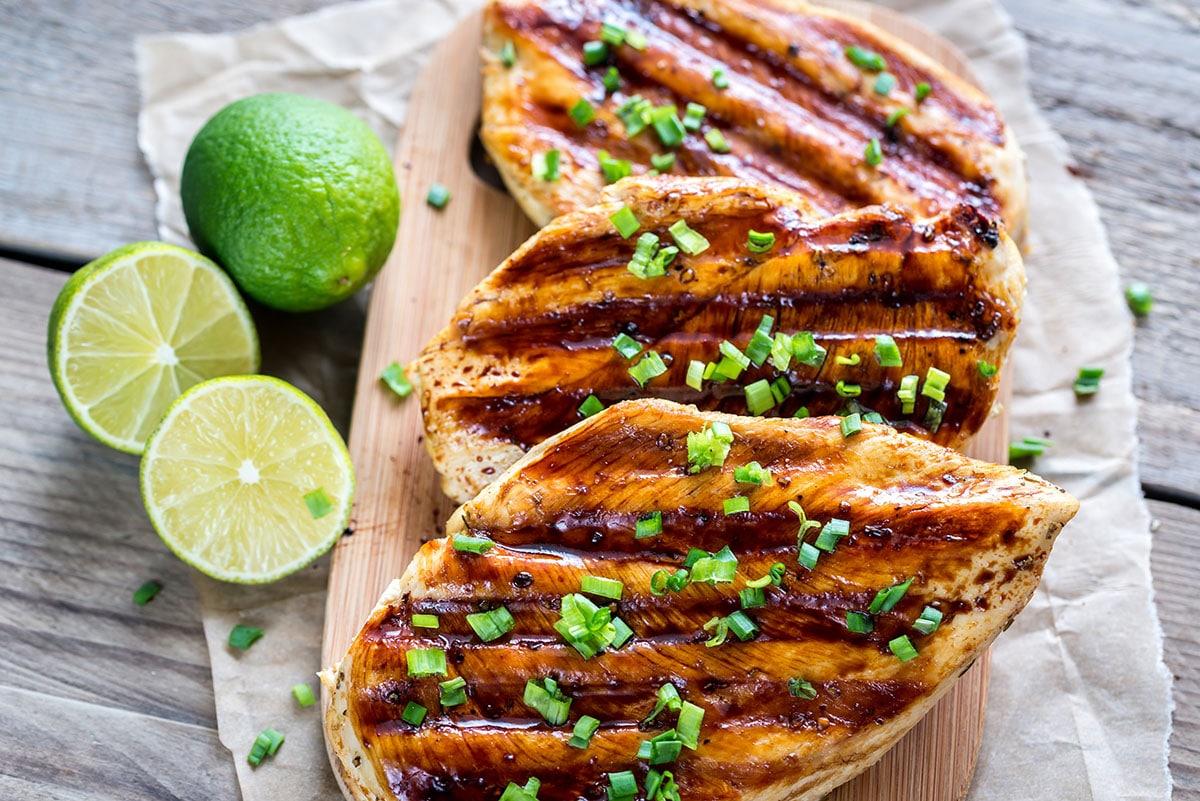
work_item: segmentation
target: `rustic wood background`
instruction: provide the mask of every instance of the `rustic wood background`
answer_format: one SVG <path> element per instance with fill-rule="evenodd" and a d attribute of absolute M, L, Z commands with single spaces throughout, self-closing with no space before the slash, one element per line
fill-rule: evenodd
<path fill-rule="evenodd" d="M 231 1 L 134 0 L 123 4 L 0 0 L 0 343 L 0 674 L 0 798 L 117 801 L 236 798 L 232 763 L 217 739 L 207 655 L 194 592 L 185 569 L 153 536 L 137 495 L 136 460 L 95 444 L 63 415 L 45 370 L 44 333 L 49 306 L 70 270 L 123 243 L 155 237 L 151 181 L 136 144 L 137 89 L 132 36 L 163 31 L 218 32 L 317 8 L 326 0 L 276 0 L 260 5 Z M 1156 290 L 1156 312 L 1139 324 L 1134 352 L 1135 392 L 1142 401 L 1140 466 L 1156 527 L 1152 567 L 1176 694 L 1171 764 L 1178 799 L 1200 798 L 1200 594 L 1200 541 L 1200 324 L 1191 322 L 1200 305 L 1195 279 L 1200 258 L 1200 8 L 1194 0 L 1001 0 L 1028 41 L 1034 98 L 1071 147 L 1077 170 L 1095 193 L 1125 280 L 1145 280 Z M 314 343 L 352 372 L 363 323 L 357 306 L 328 313 L 340 334 Z M 153 576 L 167 588 L 145 609 L 130 604 L 132 589 Z M 255 310 L 262 330 L 312 335 L 283 317 Z M 318 397 L 345 432 L 349 397 Z"/>

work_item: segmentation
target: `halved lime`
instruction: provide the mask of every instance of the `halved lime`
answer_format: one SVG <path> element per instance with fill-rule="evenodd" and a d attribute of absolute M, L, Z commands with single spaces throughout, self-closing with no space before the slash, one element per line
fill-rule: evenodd
<path fill-rule="evenodd" d="M 259 344 L 254 324 L 232 281 L 215 263 L 189 250 L 159 242 L 141 242 L 121 248 L 83 267 L 64 285 L 51 312 L 48 336 L 48 360 L 53 380 L 68 412 L 85 431 L 109 446 L 138 455 L 170 403 L 191 386 L 217 376 L 257 372 L 259 365 Z"/>
<path fill-rule="evenodd" d="M 211 577 L 231 582 L 254 583 L 273 581 L 296 571 L 329 549 L 348 524 L 353 496 L 353 469 L 345 444 L 319 405 L 288 383 L 266 376 L 234 376 L 208 380 L 189 389 L 172 405 L 148 441 L 142 461 L 140 477 L 143 500 L 152 523 L 165 543 L 184 561 Z"/>

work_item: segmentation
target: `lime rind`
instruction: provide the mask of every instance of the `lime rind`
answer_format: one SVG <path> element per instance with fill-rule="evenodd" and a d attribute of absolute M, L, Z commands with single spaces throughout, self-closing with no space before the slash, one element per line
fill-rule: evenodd
<path fill-rule="evenodd" d="M 172 403 L 148 441 L 140 472 L 141 495 L 153 526 L 169 549 L 187 564 L 216 579 L 237 583 L 267 583 L 295 572 L 329 550 L 348 525 L 353 502 L 354 478 L 349 452 L 326 414 L 312 399 L 284 381 L 266 376 L 232 376 L 212 379 L 193 386 Z M 320 488 L 331 503 L 329 512 L 315 518 L 304 496 Z M 252 464 L 254 481 L 246 482 L 242 473 L 247 460 Z"/>

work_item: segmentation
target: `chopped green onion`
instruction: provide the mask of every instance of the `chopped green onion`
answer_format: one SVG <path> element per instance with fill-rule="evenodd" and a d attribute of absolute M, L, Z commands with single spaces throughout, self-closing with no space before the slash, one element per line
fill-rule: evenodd
<path fill-rule="evenodd" d="M 632 138 L 644 130 L 647 124 L 646 116 L 653 108 L 651 102 L 638 95 L 629 98 L 618 107 L 615 112 L 625 125 L 627 137 Z"/>
<path fill-rule="evenodd" d="M 740 513 L 749 512 L 750 508 L 750 502 L 748 497 L 742 496 L 735 496 L 730 498 L 725 499 L 723 503 L 724 514 L 728 515 Z"/>
<path fill-rule="evenodd" d="M 619 649 L 629 641 L 634 635 L 632 629 L 619 617 L 613 617 L 612 622 L 615 631 L 610 646 L 615 649 Z"/>
<path fill-rule="evenodd" d="M 907 107 L 900 107 L 891 112 L 886 119 L 885 124 L 887 128 L 894 128 L 899 121 L 901 119 L 909 114 L 911 110 Z"/>
<path fill-rule="evenodd" d="M 929 403 L 924 420 L 924 424 L 931 432 L 936 433 L 942 422 L 944 414 L 947 408 L 947 402 L 932 400 Z"/>
<path fill-rule="evenodd" d="M 858 433 L 862 430 L 862 416 L 858 413 L 853 413 L 841 418 L 840 427 L 841 433 L 844 438 L 852 436 Z"/>
<path fill-rule="evenodd" d="M 615 624 L 609 607 L 599 607 L 581 594 L 569 594 L 562 598 L 560 611 L 561 617 L 553 626 L 586 660 L 613 644 L 618 637 L 618 628 Z"/>
<path fill-rule="evenodd" d="M 501 795 L 498 801 L 538 801 L 536 794 L 536 790 L 532 792 L 510 781 L 503 793 Z M 538 781 L 531 777 L 530 782 Z M 536 786 L 540 786 L 540 783 Z"/>
<path fill-rule="evenodd" d="M 799 547 L 798 554 L 798 561 L 801 565 L 810 570 L 815 569 L 817 563 L 820 556 L 820 551 L 813 545 L 806 542 L 802 542 Z"/>
<path fill-rule="evenodd" d="M 704 135 L 705 140 L 713 152 L 723 154 L 731 152 L 731 148 L 722 132 L 716 128 L 710 128 Z"/>
<path fill-rule="evenodd" d="M 515 622 L 510 612 L 503 605 L 495 609 L 483 612 L 465 615 L 467 622 L 483 642 L 491 642 L 510 632 L 515 627 Z"/>
<path fill-rule="evenodd" d="M 875 167 L 881 164 L 883 157 L 880 143 L 877 137 L 871 137 L 864 149 L 864 157 L 865 161 L 868 166 Z"/>
<path fill-rule="evenodd" d="M 726 619 L 718 617 L 713 617 L 703 627 L 705 631 L 714 630 L 713 636 L 705 642 L 706 647 L 717 647 L 723 644 L 728 635 L 729 627 Z"/>
<path fill-rule="evenodd" d="M 619 180 L 632 174 L 632 165 L 630 161 L 621 159 L 612 158 L 608 152 L 600 149 L 597 154 L 600 169 L 605 178 L 606 183 L 614 183 Z"/>
<path fill-rule="evenodd" d="M 608 93 L 615 93 L 620 89 L 621 83 L 620 73 L 615 66 L 609 66 L 602 79 L 602 84 Z"/>
<path fill-rule="evenodd" d="M 463 534 L 454 534 L 452 540 L 452 546 L 456 551 L 477 554 L 483 554 L 494 546 L 494 542 L 491 539 Z"/>
<path fill-rule="evenodd" d="M 608 45 L 602 41 L 589 41 L 584 43 L 582 48 L 584 64 L 590 66 L 595 66 L 600 64 L 606 60 L 608 56 Z"/>
<path fill-rule="evenodd" d="M 777 562 L 772 564 L 768 574 L 772 584 L 778 587 L 782 586 L 784 576 L 786 575 L 786 566 L 781 562 Z"/>
<path fill-rule="evenodd" d="M 671 225 L 668 230 L 679 248 L 684 252 L 690 255 L 698 255 L 710 247 L 709 241 L 702 235 L 689 227 L 685 220 L 681 219 Z"/>
<path fill-rule="evenodd" d="M 439 683 L 439 702 L 443 707 L 447 707 L 460 705 L 467 702 L 467 681 L 461 676 L 457 676 L 453 678 Z"/>
<path fill-rule="evenodd" d="M 1082 396 L 1096 394 L 1100 387 L 1100 379 L 1104 376 L 1105 369 L 1098 367 L 1081 367 L 1073 386 L 1074 391 L 1077 396 Z"/>
<path fill-rule="evenodd" d="M 535 153 L 531 160 L 531 170 L 534 178 L 548 182 L 555 182 L 559 180 L 560 150 L 552 149 L 543 153 Z"/>
<path fill-rule="evenodd" d="M 918 618 L 913 624 L 913 628 L 922 634 L 927 635 L 932 633 L 938 629 L 943 618 L 943 615 L 941 611 L 931 606 L 926 606 Z"/>
<path fill-rule="evenodd" d="M 304 495 L 303 499 L 311 515 L 315 519 L 319 519 L 330 513 L 334 507 L 333 503 L 322 487 L 319 487 Z"/>
<path fill-rule="evenodd" d="M 687 443 L 689 472 L 694 474 L 710 467 L 723 465 L 733 441 L 733 435 L 727 424 L 716 421 L 699 432 L 688 432 Z"/>
<path fill-rule="evenodd" d="M 502 47 L 499 53 L 499 57 L 501 62 L 505 68 L 510 68 L 515 64 L 516 58 L 515 46 L 511 40 L 507 40 Z"/>
<path fill-rule="evenodd" d="M 882 56 L 871 50 L 858 46 L 847 46 L 844 52 L 848 59 L 857 66 L 868 71 L 879 72 L 885 70 L 887 66 L 886 62 Z"/>
<path fill-rule="evenodd" d="M 640 387 L 644 387 L 650 380 L 666 373 L 668 369 L 661 356 L 656 351 L 649 351 L 636 365 L 628 370 L 630 375 Z"/>
<path fill-rule="evenodd" d="M 914 579 L 910 578 L 904 582 L 882 589 L 877 592 L 869 607 L 868 612 L 874 614 L 890 612 L 904 596 L 911 585 Z"/>
<path fill-rule="evenodd" d="M 636 779 L 632 771 L 623 771 L 614 773 L 609 773 L 608 801 L 631 801 L 638 793 L 638 787 Z"/>
<path fill-rule="evenodd" d="M 577 409 L 578 413 L 585 419 L 597 414 L 605 408 L 604 404 L 593 394 L 590 394 Z"/>
<path fill-rule="evenodd" d="M 572 699 L 565 696 L 558 687 L 557 682 L 551 678 L 537 680 L 529 679 L 525 687 L 523 702 L 536 711 L 552 726 L 557 726 L 565 723 L 568 717 Z"/>
<path fill-rule="evenodd" d="M 274 756 L 285 739 L 284 735 L 272 728 L 268 727 L 258 734 L 247 757 L 247 761 L 254 766 L 261 764 L 262 760 L 269 756 Z"/>
<path fill-rule="evenodd" d="M 849 631 L 855 633 L 871 633 L 873 630 L 873 619 L 867 614 L 855 611 L 848 611 L 846 614 L 846 624 Z"/>
<path fill-rule="evenodd" d="M 404 368 L 397 362 L 393 362 L 381 372 L 380 378 L 399 398 L 405 398 L 412 393 L 413 387 L 406 377 Z"/>
<path fill-rule="evenodd" d="M 917 657 L 918 653 L 907 635 L 901 635 L 889 641 L 888 646 L 892 653 L 898 657 L 901 662 L 907 662 Z"/>
<path fill-rule="evenodd" d="M 677 109 L 675 105 L 665 105 L 654 108 L 650 115 L 650 122 L 663 146 L 670 148 L 678 147 L 683 142 L 686 135 L 686 130 L 682 122 L 677 115 Z"/>
<path fill-rule="evenodd" d="M 861 362 L 861 356 L 856 353 L 849 356 L 838 355 L 835 359 L 835 363 L 842 366 L 858 366 Z"/>
<path fill-rule="evenodd" d="M 800 677 L 795 677 L 788 680 L 788 691 L 791 696 L 807 700 L 811 700 L 815 698 L 817 694 L 815 687 L 808 681 Z"/>
<path fill-rule="evenodd" d="M 700 559 L 711 556 L 713 555 L 703 549 L 695 548 L 691 548 L 685 559 L 683 566 L 684 568 L 691 569 Z"/>
<path fill-rule="evenodd" d="M 835 385 L 835 391 L 837 395 L 846 398 L 858 397 L 861 393 L 861 385 L 857 384 L 848 383 L 843 380 L 838 380 Z"/>
<path fill-rule="evenodd" d="M 155 580 L 151 580 L 142 584 L 133 594 L 133 602 L 139 606 L 144 606 L 148 603 L 162 590 L 163 586 L 161 583 Z"/>
<path fill-rule="evenodd" d="M 862 421 L 879 424 L 883 424 L 886 422 L 882 415 L 876 412 L 867 412 L 862 414 Z"/>
<path fill-rule="evenodd" d="M 308 683 L 299 683 L 292 686 L 292 693 L 298 705 L 303 708 L 312 707 L 315 703 L 315 697 L 313 691 Z"/>
<path fill-rule="evenodd" d="M 826 349 L 817 344 L 812 333 L 804 330 L 793 335 L 793 355 L 797 361 L 808 366 L 819 367 L 824 363 L 827 353 Z"/>
<path fill-rule="evenodd" d="M 420 727 L 424 720 L 427 714 L 427 708 L 415 702 L 409 701 L 404 708 L 401 714 L 401 719 L 415 727 Z"/>
<path fill-rule="evenodd" d="M 619 210 L 610 216 L 610 220 L 622 238 L 627 239 L 640 228 L 640 222 L 632 210 L 627 206 L 622 206 Z"/>
<path fill-rule="evenodd" d="M 590 575 L 584 575 L 581 579 L 581 592 L 617 600 L 621 599 L 623 592 L 623 583 L 618 580 Z"/>
<path fill-rule="evenodd" d="M 450 193 L 447 187 L 440 183 L 433 183 L 429 189 L 426 198 L 426 203 L 430 206 L 436 209 L 443 209 L 448 203 L 450 199 Z"/>
<path fill-rule="evenodd" d="M 667 764 L 677 759 L 682 750 L 683 744 L 678 735 L 676 729 L 670 729 L 640 744 L 636 758 L 648 760 L 650 765 Z"/>
<path fill-rule="evenodd" d="M 750 609 L 765 606 L 766 602 L 766 597 L 765 590 L 760 587 L 747 587 L 739 591 L 739 598 L 741 609 Z"/>
<path fill-rule="evenodd" d="M 703 374 L 705 370 L 705 363 L 697 360 L 690 360 L 685 380 L 685 383 L 688 387 L 697 391 L 701 391 L 703 387 Z"/>
<path fill-rule="evenodd" d="M 673 712 L 677 712 L 681 709 L 682 701 L 677 689 L 672 683 L 665 683 L 659 689 L 657 693 L 657 700 L 654 708 L 648 717 L 644 719 L 643 723 L 651 723 L 664 709 Z"/>
<path fill-rule="evenodd" d="M 793 415 L 794 418 L 801 419 L 808 418 L 810 415 L 808 408 L 805 406 L 800 406 Z"/>
<path fill-rule="evenodd" d="M 756 486 L 761 486 L 773 483 L 772 474 L 768 469 L 763 468 L 758 461 L 753 461 L 734 470 L 734 479 L 739 483 L 750 484 Z"/>
<path fill-rule="evenodd" d="M 439 617 L 435 614 L 429 614 L 415 613 L 411 615 L 411 623 L 413 627 L 437 629 L 440 625 Z"/>
<path fill-rule="evenodd" d="M 730 614 L 726 619 L 729 630 L 742 641 L 747 641 L 753 638 L 759 630 L 759 628 L 750 617 L 743 612 L 739 610 Z"/>
<path fill-rule="evenodd" d="M 684 116 L 682 122 L 684 128 L 690 131 L 698 131 L 702 125 L 707 110 L 705 106 L 693 102 L 689 102 L 686 107 Z"/>
<path fill-rule="evenodd" d="M 597 718 L 587 715 L 582 715 L 573 728 L 572 735 L 568 741 L 568 746 L 583 750 L 587 748 L 593 736 L 599 728 L 600 722 Z"/>
<path fill-rule="evenodd" d="M 711 584 L 732 582 L 736 576 L 737 564 L 737 559 L 729 547 L 725 546 L 719 551 L 713 554 L 694 549 L 704 555 L 694 560 L 693 564 L 684 566 L 691 567 L 691 582 L 696 583 L 706 583 Z M 748 499 L 744 499 L 746 508 L 739 511 L 748 511 L 749 506 Z M 726 500 L 726 509 L 730 501 Z M 725 513 L 730 514 L 730 510 Z"/>
<path fill-rule="evenodd" d="M 637 277 L 644 279 L 665 275 L 666 267 L 670 260 L 660 261 L 658 257 L 660 245 L 658 237 L 649 231 L 641 235 L 637 241 L 634 254 L 627 266 L 628 271 Z"/>
<path fill-rule="evenodd" d="M 654 769 L 649 769 L 646 778 L 646 801 L 681 801 L 679 790 L 671 771 L 660 772 Z"/>
<path fill-rule="evenodd" d="M 698 739 L 705 711 L 704 709 L 695 704 L 684 701 L 680 709 L 676 728 L 679 740 L 690 749 L 695 751 L 698 747 Z"/>
<path fill-rule="evenodd" d="M 836 549 L 838 542 L 849 534 L 849 524 L 847 520 L 832 518 L 822 529 L 815 543 L 815 547 L 826 552 L 832 552 Z"/>
<path fill-rule="evenodd" d="M 641 516 L 637 518 L 635 525 L 635 539 L 647 538 L 662 533 L 662 511 L 653 511 Z"/>
<path fill-rule="evenodd" d="M 631 30 L 626 32 L 626 44 L 635 50 L 640 51 L 644 51 L 647 45 L 647 38 L 641 31 Z"/>
<path fill-rule="evenodd" d="M 1154 302 L 1149 285 L 1142 282 L 1135 282 L 1128 285 L 1125 289 L 1125 295 L 1127 303 L 1130 309 L 1136 316 L 1141 317 L 1147 316 L 1153 309 Z"/>
<path fill-rule="evenodd" d="M 406 652 L 406 660 L 408 676 L 415 678 L 437 675 L 446 675 L 447 670 L 445 650 L 438 647 L 421 649 L 411 649 Z"/>
<path fill-rule="evenodd" d="M 600 40 L 615 47 L 619 46 L 625 42 L 626 34 L 626 29 L 618 25 L 607 22 L 603 22 L 601 27 Z"/>
<path fill-rule="evenodd" d="M 714 87 L 719 90 L 723 90 L 729 88 L 729 82 L 724 70 L 721 68 L 715 68 L 712 74 L 711 81 Z"/>
<path fill-rule="evenodd" d="M 650 589 L 653 595 L 661 597 L 669 591 L 678 593 L 690 583 L 690 576 L 689 571 L 686 567 L 676 570 L 673 574 L 669 574 L 664 570 L 658 570 L 651 576 Z M 701 555 L 707 552 L 700 551 Z"/>
<path fill-rule="evenodd" d="M 793 336 L 782 332 L 777 332 L 774 337 L 770 356 L 772 363 L 776 370 L 783 371 L 787 370 L 793 354 Z"/>
<path fill-rule="evenodd" d="M 759 254 L 764 253 L 772 249 L 775 244 L 776 238 L 774 232 L 759 232 L 752 229 L 748 232 L 747 249 L 754 253 Z"/>
<path fill-rule="evenodd" d="M 745 356 L 756 366 L 763 366 L 774 345 L 774 339 L 771 334 L 775 319 L 769 315 L 764 315 L 745 350 Z"/>
<path fill-rule="evenodd" d="M 928 368 L 924 384 L 921 390 L 921 395 L 932 399 L 936 401 L 941 402 L 945 400 L 945 391 L 948 385 L 950 378 L 949 374 L 933 366 Z"/>
<path fill-rule="evenodd" d="M 739 375 L 741 370 L 748 368 L 751 363 L 751 359 L 733 344 L 727 340 L 723 340 L 719 346 L 719 350 L 722 355 L 732 361 L 739 369 Z M 738 377 L 735 375 L 730 378 Z M 720 370 L 720 366 L 718 366 L 718 371 Z"/>
<path fill-rule="evenodd" d="M 996 375 L 998 369 L 996 365 L 984 360 L 979 360 L 977 363 L 977 368 L 980 375 L 985 378 L 990 378 Z"/>
<path fill-rule="evenodd" d="M 902 377 L 897 393 L 897 398 L 901 401 L 903 414 L 912 414 L 915 409 L 915 404 L 919 379 L 919 375 L 911 374 Z"/>
<path fill-rule="evenodd" d="M 889 72 L 884 71 L 879 73 L 874 84 L 873 89 L 876 94 L 886 96 L 895 88 L 896 82 L 896 77 Z"/>
<path fill-rule="evenodd" d="M 761 379 L 744 387 L 744 393 L 748 412 L 752 415 L 759 415 L 774 407 L 776 402 L 767 379 Z"/>
<path fill-rule="evenodd" d="M 612 347 L 623 357 L 628 360 L 632 358 L 642 351 L 642 345 L 625 333 L 621 332 L 612 341 Z"/>
<path fill-rule="evenodd" d="M 772 395 L 776 402 L 781 404 L 791 391 L 791 385 L 784 376 L 779 376 L 770 385 Z"/>
<path fill-rule="evenodd" d="M 265 632 L 259 628 L 237 624 L 231 630 L 228 636 L 228 646 L 242 650 L 247 649 L 263 636 Z"/>
<path fill-rule="evenodd" d="M 918 105 L 926 99 L 931 94 L 931 86 L 926 82 L 919 82 L 915 88 L 915 101 Z"/>
<path fill-rule="evenodd" d="M 1048 439 L 1027 436 L 1018 442 L 1011 442 L 1009 446 L 1009 462 L 1020 459 L 1039 456 L 1043 455 L 1045 449 L 1052 446 L 1053 442 Z"/>
<path fill-rule="evenodd" d="M 664 173 L 672 169 L 676 161 L 676 153 L 664 153 L 662 154 L 655 154 L 651 155 L 650 160 L 653 168 L 660 172 Z"/>
<path fill-rule="evenodd" d="M 875 337 L 875 358 L 879 365 L 883 367 L 897 367 L 902 366 L 902 357 L 898 347 L 893 337 L 886 334 L 880 334 Z"/>

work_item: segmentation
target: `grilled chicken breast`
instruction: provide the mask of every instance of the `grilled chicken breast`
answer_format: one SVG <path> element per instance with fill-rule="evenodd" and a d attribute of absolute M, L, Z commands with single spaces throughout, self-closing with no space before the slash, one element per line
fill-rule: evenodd
<path fill-rule="evenodd" d="M 447 537 L 427 543 L 374 611 L 340 664 L 322 674 L 332 697 L 325 724 L 348 795 L 358 801 L 493 800 L 511 783 L 540 779 L 540 801 L 603 799 L 612 773 L 632 771 L 644 793 L 648 766 L 639 745 L 684 723 L 670 707 L 647 723 L 663 685 L 672 684 L 680 699 L 704 711 L 696 743 L 654 769 L 672 771 L 681 798 L 810 801 L 868 767 L 920 718 L 1029 600 L 1055 537 L 1079 506 L 1070 495 L 1025 471 L 981 462 L 877 424 L 844 438 L 837 417 L 774 421 L 709 413 L 657 399 L 617 405 L 542 443 L 451 519 Z M 585 659 L 556 629 L 586 575 L 621 581 L 620 600 L 589 596 L 632 629 L 630 640 Z M 718 555 L 728 546 L 737 562 L 733 581 L 691 584 L 658 596 L 650 588 L 663 574 L 677 571 L 694 548 Z M 764 605 L 743 610 L 752 625 L 744 642 L 732 629 L 720 646 L 709 642 L 739 606 L 739 592 L 777 563 L 779 582 L 766 585 Z M 796 500 L 815 527 L 800 536 L 810 546 L 836 518 L 848 522 L 847 533 L 809 569 L 797 563 L 798 518 L 788 504 Z M 733 441 L 723 462 L 693 473 L 688 436 L 727 424 Z M 564 724 L 552 725 L 525 702 L 526 682 L 548 679 L 570 703 Z M 512 621 L 484 643 L 467 617 L 503 607 Z M 445 667 L 424 678 L 410 675 L 414 651 L 444 653 Z M 567 745 L 575 724 L 585 714 L 600 721 L 586 749 Z M 772 474 L 760 487 L 737 482 L 734 471 L 754 460 Z M 438 682 L 465 680 L 465 697 L 442 705 Z M 661 512 L 661 529 L 638 538 L 636 521 Z M 456 549 L 454 539 L 464 534 L 489 547 L 480 554 Z M 726 514 L 723 502 L 734 495 L 749 499 L 749 511 Z M 414 703 L 428 711 L 418 726 L 401 718 Z M 437 615 L 437 628 L 413 627 L 415 615 Z"/>
<path fill-rule="evenodd" d="M 464 299 L 450 324 L 429 342 L 407 371 L 419 388 L 428 448 L 449 497 L 465 502 L 533 445 L 579 421 L 581 404 L 592 394 L 605 405 L 633 397 L 656 396 L 739 414 L 747 411 L 747 386 L 782 378 L 767 415 L 833 414 L 853 402 L 882 415 L 900 428 L 958 447 L 986 421 L 1000 380 L 987 367 L 1002 363 L 1018 323 L 1024 288 L 1023 266 L 1015 244 L 969 206 L 926 221 L 896 207 L 868 207 L 824 218 L 801 196 L 787 190 L 725 178 L 626 178 L 606 190 L 601 205 L 561 217 L 539 231 Z M 748 366 L 735 380 L 686 383 L 690 362 L 718 363 L 723 340 L 746 351 L 765 314 L 773 318 L 773 333 L 810 332 L 827 353 L 820 365 L 792 358 L 783 370 L 774 357 Z M 640 236 L 648 232 L 673 247 L 669 227 L 681 220 L 710 243 L 698 256 L 680 252 L 663 277 L 641 279 L 627 270 Z M 924 383 L 931 367 L 950 375 L 944 399 L 918 395 L 909 415 L 897 395 L 906 375 Z M 894 337 L 903 364 L 884 368 L 874 354 L 879 335 Z M 629 370 L 658 353 L 666 372 L 639 385 Z M 639 232 L 623 239 L 609 218 L 626 206 L 640 223 Z M 774 244 L 763 254 L 747 249 L 749 231 L 774 235 Z M 622 333 L 642 349 L 629 359 L 612 346 Z M 939 425 L 935 413 L 946 403 Z"/>
<path fill-rule="evenodd" d="M 930 216 L 967 204 L 991 219 L 1003 219 L 1017 242 L 1022 241 L 1027 213 L 1023 154 L 990 99 L 909 45 L 862 20 L 796 0 L 495 0 L 486 8 L 482 140 L 514 197 L 536 223 L 594 204 L 605 182 L 600 151 L 639 175 L 652 169 L 651 157 L 674 153 L 675 161 L 661 171 L 689 175 L 730 175 L 787 186 L 805 195 L 823 212 L 891 202 Z M 641 99 L 641 109 L 674 106 L 674 114 L 662 113 L 663 136 L 634 106 Z M 558 177 L 550 181 L 535 158 L 553 150 L 559 153 Z M 702 119 L 686 120 L 690 102 L 705 107 Z M 879 142 L 878 164 L 869 153 L 871 140 Z"/>

